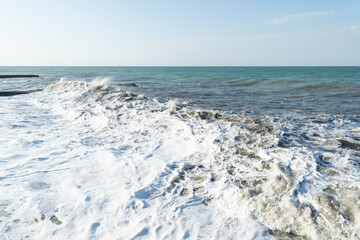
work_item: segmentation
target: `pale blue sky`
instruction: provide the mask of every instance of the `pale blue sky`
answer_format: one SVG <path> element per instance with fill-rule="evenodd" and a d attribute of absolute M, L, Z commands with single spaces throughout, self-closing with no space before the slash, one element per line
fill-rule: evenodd
<path fill-rule="evenodd" d="M 157 0 L 131 0 L 127 1 L 91 0 L 54 1 L 50 0 L 0 0 L 0 65 L 117 65 L 130 66 L 137 65 L 176 66 L 233 65 L 244 66 L 265 65 L 360 65 L 360 0 L 304 0 L 300 1 L 290 0 L 217 1 L 213 0 Z"/>

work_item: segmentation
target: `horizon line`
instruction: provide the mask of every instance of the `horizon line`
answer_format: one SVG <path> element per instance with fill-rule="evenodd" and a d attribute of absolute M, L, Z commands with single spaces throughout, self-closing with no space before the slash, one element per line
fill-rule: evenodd
<path fill-rule="evenodd" d="M 0 67 L 360 67 L 360 65 L 0 65 Z"/>

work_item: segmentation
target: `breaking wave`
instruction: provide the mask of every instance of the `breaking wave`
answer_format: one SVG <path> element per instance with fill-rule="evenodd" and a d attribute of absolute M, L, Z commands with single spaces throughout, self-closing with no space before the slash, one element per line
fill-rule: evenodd
<path fill-rule="evenodd" d="M 105 146 L 110 149 L 121 141 L 128 144 L 120 151 L 141 156 L 138 161 L 163 161 L 165 166 L 153 174 L 150 182 L 134 192 L 134 207 L 145 202 L 161 211 L 160 201 L 166 201 L 178 207 L 190 202 L 218 209 L 230 219 L 249 218 L 266 227 L 269 234 L 284 239 L 360 239 L 360 173 L 360 125 L 359 116 L 331 115 L 252 116 L 239 112 L 226 112 L 189 107 L 186 102 L 179 102 L 175 100 L 160 101 L 119 89 L 106 86 L 102 80 L 94 83 L 60 81 L 44 90 L 55 99 L 51 108 L 55 112 L 66 116 L 77 124 L 91 128 L 95 137 L 87 138 L 86 144 Z"/>

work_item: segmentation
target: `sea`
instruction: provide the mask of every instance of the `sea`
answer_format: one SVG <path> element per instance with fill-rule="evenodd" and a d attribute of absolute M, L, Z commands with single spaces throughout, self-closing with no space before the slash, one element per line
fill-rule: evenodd
<path fill-rule="evenodd" d="M 0 78 L 0 239 L 360 239 L 360 67 L 117 67 L 0 67 L 0 75 L 40 75 L 33 78 Z"/>

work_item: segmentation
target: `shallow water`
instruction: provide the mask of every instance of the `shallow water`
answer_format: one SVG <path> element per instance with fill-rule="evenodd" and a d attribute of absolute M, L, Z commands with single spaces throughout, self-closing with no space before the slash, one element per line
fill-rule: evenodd
<path fill-rule="evenodd" d="M 13 239 L 22 238 L 46 239 L 50 236 L 59 238 L 132 239 L 150 238 L 171 239 L 358 239 L 360 232 L 360 173 L 360 122 L 358 102 L 360 67 L 329 68 L 90 68 L 60 68 L 0 68 L 0 74 L 40 74 L 40 79 L 1 80 L 1 91 L 27 91 L 41 88 L 45 90 L 27 94 L 0 97 L 0 159 L 2 166 L 0 170 L 0 237 Z"/>

